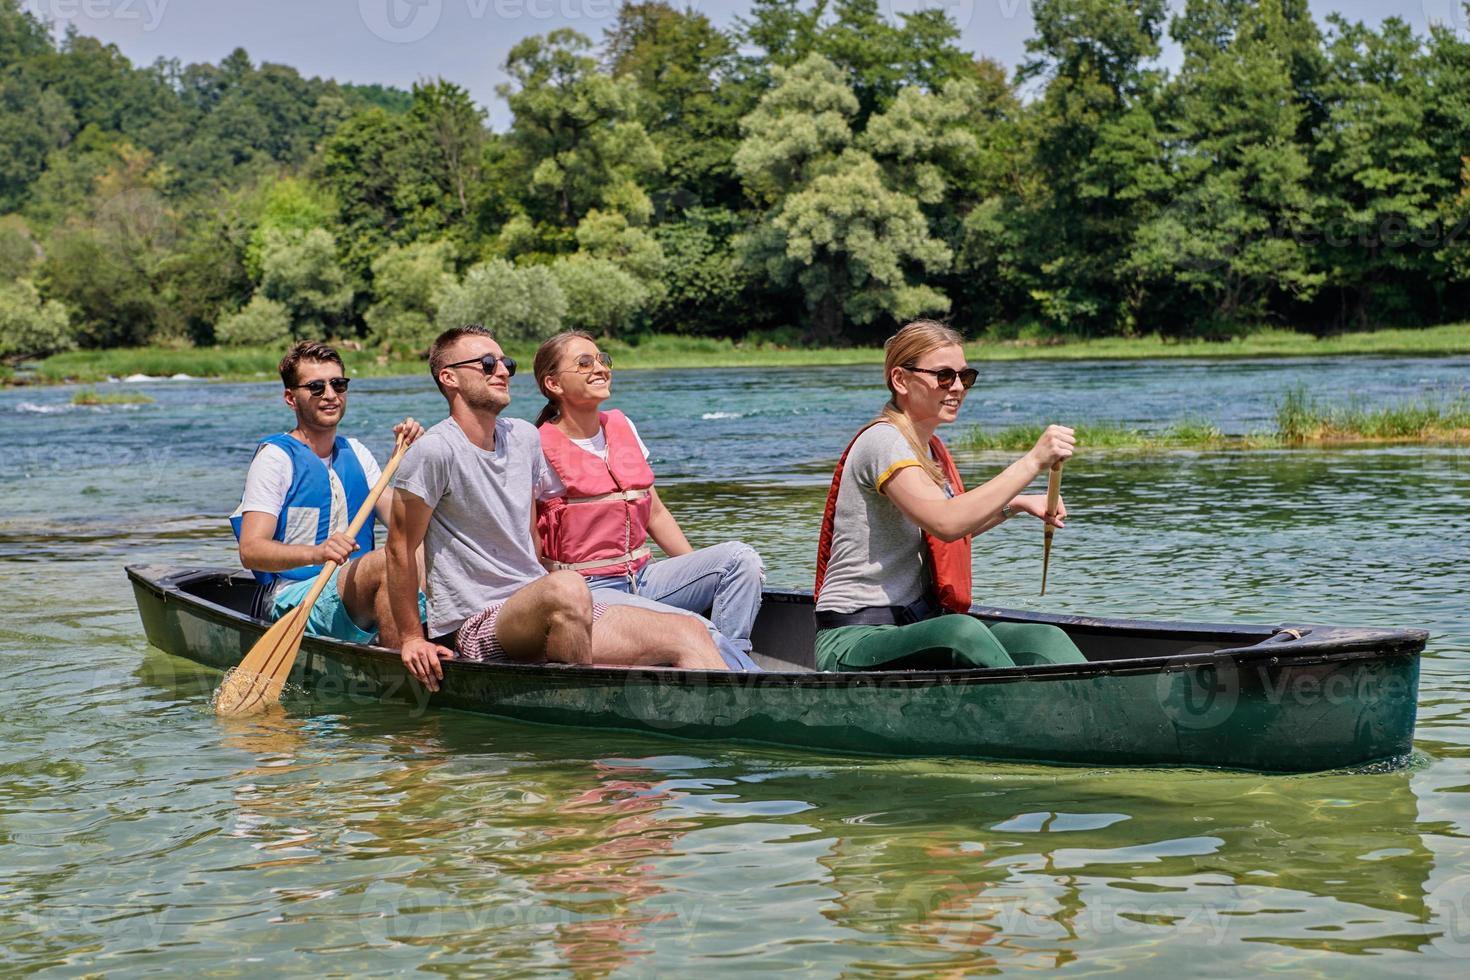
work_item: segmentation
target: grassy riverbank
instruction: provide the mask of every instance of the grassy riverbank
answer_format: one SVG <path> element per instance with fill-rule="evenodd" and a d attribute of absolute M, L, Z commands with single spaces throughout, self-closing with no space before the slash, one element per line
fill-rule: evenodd
<path fill-rule="evenodd" d="M 1159 431 L 1145 431 L 1105 422 L 1078 425 L 1078 444 L 1088 450 L 1245 449 L 1279 448 L 1366 443 L 1470 444 L 1470 400 L 1463 396 L 1448 403 L 1409 402 L 1377 407 L 1324 405 L 1299 389 L 1288 392 L 1276 407 L 1273 429 L 1243 434 L 1226 434 L 1217 426 L 1205 420 L 1185 419 Z M 957 440 L 958 447 L 978 451 L 991 450 L 1024 451 L 1034 446 L 1041 433 L 1040 425 L 1014 427 L 1001 430 L 974 429 Z"/>
<path fill-rule="evenodd" d="M 1376 331 L 1320 339 L 1301 333 L 1271 330 L 1228 341 L 1168 341 L 1155 337 L 1046 342 L 978 341 L 967 345 L 967 357 L 976 362 L 1011 360 L 1128 360 L 1170 358 L 1251 358 L 1355 355 L 1436 356 L 1470 353 L 1469 323 L 1421 329 Z M 70 352 L 49 357 L 35 368 L 35 379 L 42 382 L 95 382 L 137 375 L 169 377 L 176 375 L 224 380 L 264 380 L 273 378 L 281 351 L 276 348 L 214 348 L 136 348 Z M 881 348 L 797 348 L 774 345 L 736 344 L 726 340 L 658 335 L 634 344 L 611 340 L 604 344 L 621 368 L 695 368 L 820 366 L 881 363 Z M 415 374 L 425 370 L 422 359 L 387 359 L 372 352 L 343 350 L 349 373 L 357 377 Z M 512 345 L 507 352 L 529 367 L 534 347 Z"/>

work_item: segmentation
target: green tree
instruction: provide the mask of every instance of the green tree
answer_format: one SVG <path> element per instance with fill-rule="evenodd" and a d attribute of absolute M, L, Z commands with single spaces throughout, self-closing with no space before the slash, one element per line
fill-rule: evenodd
<path fill-rule="evenodd" d="M 43 300 L 32 282 L 22 279 L 14 282 L 0 282 L 0 359 L 22 356 L 41 356 L 75 347 L 75 339 L 66 308 L 54 300 Z"/>
<path fill-rule="evenodd" d="M 1142 226 L 1127 266 L 1147 283 L 1169 285 L 1205 305 L 1193 318 L 1207 332 L 1225 332 L 1261 321 L 1274 294 L 1309 297 L 1323 281 L 1302 238 L 1312 227 L 1315 202 L 1309 186 L 1311 169 L 1305 148 L 1297 142 L 1304 112 L 1291 71 L 1291 55 L 1300 27 L 1290 17 L 1311 15 L 1291 0 L 1264 0 L 1249 4 L 1227 3 L 1238 18 L 1233 24 L 1220 21 L 1221 0 L 1193 0 L 1182 17 L 1176 34 L 1186 46 L 1185 62 L 1173 87 L 1172 142 L 1184 147 L 1175 157 L 1171 205 Z M 1210 26 L 1208 31 L 1189 25 L 1196 14 Z M 1168 304 L 1176 317 L 1181 307 Z"/>
<path fill-rule="evenodd" d="M 276 231 L 268 234 L 262 252 L 259 292 L 267 298 L 283 304 L 290 315 L 292 335 L 299 337 L 320 336 L 340 328 L 352 304 L 353 290 L 339 261 L 334 237 L 326 229 L 314 228 L 307 231 Z"/>
<path fill-rule="evenodd" d="M 714 27 L 704 13 L 677 10 L 661 0 L 623 3 L 615 26 L 605 33 L 605 60 L 614 77 L 633 80 L 641 96 L 636 115 L 658 147 L 664 166 L 663 175 L 648 178 L 657 194 L 676 206 L 739 202 L 740 188 L 731 160 L 740 137 L 739 120 L 753 105 L 753 100 L 735 80 L 739 60 L 734 40 Z"/>
<path fill-rule="evenodd" d="M 579 329 L 603 336 L 617 336 L 629 330 L 638 314 L 647 306 L 650 297 L 649 290 L 641 281 L 612 261 L 582 254 L 558 258 L 549 268 L 565 299 L 566 311 L 562 325 L 569 329 Z"/>
<path fill-rule="evenodd" d="M 506 141 L 517 165 L 530 175 L 523 206 L 536 220 L 571 228 L 592 208 L 618 211 L 637 221 L 646 220 L 652 208 L 643 184 L 661 168 L 658 150 L 638 120 L 638 92 L 631 78 L 614 78 L 598 70 L 597 61 L 587 53 L 592 42 L 571 29 L 558 29 L 544 36 L 532 36 L 512 47 L 505 69 L 512 81 L 497 88 L 514 115 Z"/>
<path fill-rule="evenodd" d="M 264 256 L 269 242 L 294 235 L 302 236 L 314 229 L 326 227 L 333 221 L 337 208 L 329 192 L 300 177 L 282 176 L 264 184 L 259 191 L 259 217 L 245 251 L 245 265 L 252 278 L 258 281 L 262 274 Z"/>
<path fill-rule="evenodd" d="M 31 272 L 41 257 L 41 253 L 28 226 L 18 215 L 7 215 L 0 218 L 0 286 L 22 278 L 29 278 Z"/>
<path fill-rule="evenodd" d="M 504 342 L 538 342 L 560 331 L 567 312 L 567 300 L 552 272 L 545 266 L 517 267 L 502 259 L 494 259 L 470 267 L 461 282 L 445 290 L 438 300 L 437 325 L 440 330 L 471 323 L 480 323 Z"/>
<path fill-rule="evenodd" d="M 292 336 L 292 316 L 286 305 L 257 292 L 241 310 L 220 316 L 216 328 L 216 337 L 219 342 L 228 346 L 280 346 Z"/>
<path fill-rule="evenodd" d="M 394 350 L 420 352 L 427 350 L 435 335 L 434 323 L 439 297 L 456 285 L 452 270 L 453 248 L 446 240 L 392 247 L 372 262 L 373 290 L 377 300 L 364 314 L 372 343 Z"/>
<path fill-rule="evenodd" d="M 918 197 L 889 185 L 878 162 L 866 150 L 854 147 L 851 120 L 859 108 L 838 67 L 815 53 L 791 69 L 774 68 L 775 85 L 743 124 L 747 135 L 734 159 L 749 194 L 771 206 L 755 229 L 740 238 L 741 262 L 779 285 L 796 285 L 810 313 L 809 334 L 828 344 L 843 337 L 844 319 L 866 326 L 884 317 L 898 319 L 948 310 L 948 298 L 914 277 L 918 270 L 933 275 L 947 270 L 953 255 L 947 245 L 932 235 Z M 906 155 L 907 143 L 881 124 L 868 142 L 908 171 L 934 177 L 920 192 L 937 201 L 943 183 L 923 148 Z M 916 107 L 911 100 L 899 112 L 908 114 Z"/>
<path fill-rule="evenodd" d="M 657 329 L 692 334 L 729 334 L 757 319 L 759 315 L 739 302 L 747 283 L 741 274 L 732 240 L 742 223 L 740 216 L 731 210 L 693 208 L 677 221 L 660 224 L 652 231 L 664 257 L 662 281 L 666 293 L 655 313 Z"/>
<path fill-rule="evenodd" d="M 479 184 L 482 179 L 483 156 L 486 137 L 484 125 L 485 111 L 474 105 L 465 89 L 442 78 L 414 84 L 409 114 L 410 131 L 417 144 L 418 156 L 426 165 L 425 170 L 461 221 L 470 221 Z"/>
<path fill-rule="evenodd" d="M 188 338 L 188 325 L 173 302 L 168 262 L 181 237 L 177 215 L 157 188 L 166 181 L 166 172 L 157 168 L 151 154 L 122 143 L 117 149 L 117 164 L 98 179 L 82 213 L 50 232 L 38 278 L 44 294 L 65 303 L 73 312 L 79 342 L 86 346 L 136 345 L 155 341 L 179 342 Z"/>

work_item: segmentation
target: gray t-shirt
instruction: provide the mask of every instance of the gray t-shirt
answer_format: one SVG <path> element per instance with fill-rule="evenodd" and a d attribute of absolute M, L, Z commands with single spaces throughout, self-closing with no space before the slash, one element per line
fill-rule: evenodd
<path fill-rule="evenodd" d="M 408 450 L 397 473 L 394 486 L 414 494 L 433 509 L 424 542 L 429 637 L 437 637 L 457 629 L 466 619 L 547 573 L 536 556 L 532 525 L 534 500 L 544 498 L 548 470 L 537 429 L 525 420 L 501 418 L 496 422 L 494 451 L 486 451 L 472 444 L 454 420 L 449 417 L 433 426 Z"/>
<path fill-rule="evenodd" d="M 927 587 L 926 556 L 921 530 L 879 490 L 896 474 L 906 467 L 921 465 L 903 434 L 891 424 L 882 423 L 871 426 L 859 436 L 848 455 L 838 490 L 831 549 L 827 571 L 816 610 L 846 613 L 873 606 L 906 606 L 921 598 Z"/>

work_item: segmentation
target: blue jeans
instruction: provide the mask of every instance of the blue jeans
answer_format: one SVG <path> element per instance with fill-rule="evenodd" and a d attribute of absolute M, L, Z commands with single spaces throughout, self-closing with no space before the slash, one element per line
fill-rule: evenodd
<path fill-rule="evenodd" d="M 760 606 L 764 571 L 760 556 L 745 543 L 732 541 L 701 549 L 676 557 L 645 563 L 631 582 L 626 575 L 588 577 L 587 583 L 592 590 L 613 590 L 633 593 L 654 601 L 703 615 L 707 613 L 715 628 L 740 649 L 749 652 L 751 631 Z"/>
<path fill-rule="evenodd" d="M 746 664 L 751 647 L 751 630 L 759 609 L 764 575 L 761 559 L 754 549 L 740 542 L 727 542 L 683 555 L 645 564 L 631 581 L 626 575 L 588 577 L 587 582 L 600 601 L 620 602 L 612 596 L 621 593 L 703 616 L 708 610 L 711 631 L 726 660 L 731 660 L 731 647 Z"/>

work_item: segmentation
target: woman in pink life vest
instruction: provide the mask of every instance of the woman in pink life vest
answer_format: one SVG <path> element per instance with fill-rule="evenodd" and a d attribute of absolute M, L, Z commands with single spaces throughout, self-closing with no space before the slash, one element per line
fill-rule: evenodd
<path fill-rule="evenodd" d="M 708 616 L 716 628 L 740 653 L 749 654 L 751 630 L 761 601 L 763 566 L 757 553 L 746 544 L 733 541 L 695 550 L 657 494 L 646 448 L 631 421 L 618 411 L 599 409 L 611 392 L 612 361 L 589 334 L 575 330 L 551 337 L 538 349 L 532 373 L 548 402 L 537 420 L 546 459 L 560 486 L 553 484 L 537 515 L 544 562 L 553 570 L 575 570 L 586 577 L 590 588 L 615 590 Z M 650 537 L 669 558 L 655 562 L 651 558 Z"/>
<path fill-rule="evenodd" d="M 935 321 L 916 321 L 907 325 L 885 343 L 885 379 L 891 397 L 878 416 L 849 443 L 834 473 L 820 531 L 815 588 L 817 668 L 838 671 L 994 667 L 1081 662 L 1085 659 L 1063 630 L 1049 625 L 997 623 L 989 627 L 965 613 L 970 608 L 970 539 L 1020 512 L 1045 519 L 1045 495 L 1019 495 L 1035 478 L 1072 454 L 1075 443 L 1072 429 L 1051 425 L 1031 451 L 984 484 L 965 492 L 947 449 L 935 434 L 938 426 L 954 422 L 978 371 L 966 365 L 961 336 Z M 1063 505 L 1053 521 L 1059 528 L 1066 513 Z"/>

